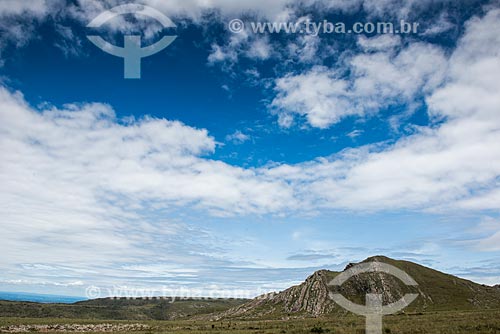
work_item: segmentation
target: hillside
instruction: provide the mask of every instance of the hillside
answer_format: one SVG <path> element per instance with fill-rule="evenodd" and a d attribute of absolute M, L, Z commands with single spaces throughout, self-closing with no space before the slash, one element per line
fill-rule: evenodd
<path fill-rule="evenodd" d="M 199 300 L 195 299 L 183 300 L 176 300 L 173 304 L 169 300 L 155 299 L 151 300 L 141 299 L 97 299 L 95 300 L 85 301 L 72 304 L 45 304 L 29 302 L 0 301 L 0 317 L 46 318 L 86 319 L 107 320 L 169 320 L 180 319 L 195 315 L 205 314 L 223 311 L 241 304 L 247 300 L 235 299 L 209 299 Z"/>
<path fill-rule="evenodd" d="M 388 263 L 408 273 L 419 285 L 415 287 L 408 287 L 396 278 L 383 273 L 374 273 L 362 274 L 347 281 L 338 291 L 348 299 L 359 304 L 364 304 L 366 293 L 378 293 L 383 295 L 384 304 L 391 303 L 398 300 L 406 293 L 416 293 L 420 296 L 404 312 L 410 312 L 466 310 L 500 309 L 500 289 L 482 285 L 444 273 L 407 261 L 399 261 L 378 255 L 362 262 L 376 261 Z M 245 319 L 276 318 L 287 318 L 316 317 L 330 314 L 347 312 L 332 301 L 329 297 L 329 292 L 335 290 L 327 284 L 340 273 L 321 269 L 311 275 L 302 284 L 294 286 L 276 294 L 258 297 L 248 302 L 218 314 L 211 315 L 212 319 L 233 318 Z"/>
<path fill-rule="evenodd" d="M 314 273 L 301 284 L 287 289 L 281 292 L 258 297 L 252 300 L 225 299 L 177 300 L 173 303 L 168 300 L 155 299 L 151 300 L 141 299 L 99 299 L 68 304 L 44 304 L 25 302 L 0 301 L 0 317 L 53 318 L 111 320 L 166 320 L 187 319 L 216 320 L 228 318 L 245 320 L 256 319 L 282 319 L 316 317 L 327 315 L 337 315 L 349 313 L 332 301 L 329 296 L 329 292 L 338 292 L 355 303 L 364 304 L 366 293 L 378 293 L 383 295 L 384 304 L 395 302 L 407 293 L 416 293 L 420 296 L 403 312 L 414 313 L 440 311 L 475 311 L 500 309 L 500 286 L 491 287 L 479 284 L 431 269 L 411 262 L 395 260 L 377 255 L 362 262 L 378 261 L 390 264 L 406 272 L 418 283 L 418 287 L 408 287 L 396 278 L 383 273 L 368 273 L 351 278 L 339 288 L 334 288 L 328 285 L 340 272 L 321 270 Z M 347 269 L 355 264 L 350 264 Z"/>

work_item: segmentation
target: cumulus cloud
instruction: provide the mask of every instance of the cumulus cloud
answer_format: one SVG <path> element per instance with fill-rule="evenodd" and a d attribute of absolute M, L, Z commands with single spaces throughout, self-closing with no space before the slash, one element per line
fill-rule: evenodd
<path fill-rule="evenodd" d="M 277 95 L 271 104 L 272 111 L 278 114 L 280 125 L 287 126 L 291 125 L 290 118 L 297 115 L 304 118 L 311 126 L 319 128 L 326 128 L 350 116 L 364 116 L 373 114 L 391 105 L 403 104 L 412 104 L 418 96 L 431 92 L 442 82 L 446 71 L 447 61 L 443 51 L 432 45 L 421 43 L 415 43 L 395 53 L 390 50 L 358 54 L 349 61 L 351 75 L 345 78 L 340 68 L 330 68 L 322 66 L 317 66 L 304 74 L 290 74 L 276 80 L 276 89 Z M 378 38 L 374 40 L 366 39 L 360 39 L 360 43 L 369 50 L 378 49 L 382 46 L 395 45 L 400 42 L 394 39 Z"/>
<path fill-rule="evenodd" d="M 291 75 L 281 78 L 276 81 L 276 90 L 279 94 L 272 102 L 272 107 L 276 109 L 279 117 L 279 124 L 284 127 L 288 127 L 292 125 L 293 114 L 305 116 L 308 122 L 314 127 L 325 128 L 330 125 L 337 122 L 344 117 L 361 113 L 350 105 L 348 93 L 348 81 L 336 78 L 336 71 L 321 66 L 313 69 L 305 74 Z"/>
<path fill-rule="evenodd" d="M 215 142 L 206 131 L 192 128 L 182 124 L 161 119 L 145 118 L 128 124 L 116 119 L 112 108 L 102 104 L 68 105 L 63 109 L 52 109 L 39 112 L 32 110 L 23 100 L 19 93 L 13 94 L 1 89 L 1 116 L 3 120 L 1 127 L 3 160 L 2 169 L 3 184 L 9 189 L 16 189 L 22 180 L 32 180 L 31 189 L 40 188 L 33 194 L 40 194 L 46 183 L 54 184 L 51 194 L 55 196 L 51 202 L 64 203 L 74 197 L 66 194 L 81 194 L 87 203 L 97 204 L 99 195 L 112 200 L 114 194 L 140 202 L 146 200 L 160 200 L 165 203 L 194 203 L 198 206 L 212 209 L 237 212 L 241 210 L 272 211 L 285 207 L 278 198 L 290 199 L 291 194 L 280 182 L 261 180 L 258 171 L 245 170 L 200 157 L 215 150 Z M 261 192 L 271 194 L 278 190 L 275 199 L 258 196 Z"/>
<path fill-rule="evenodd" d="M 214 43 L 212 44 L 211 51 L 208 58 L 208 64 L 213 65 L 220 63 L 230 67 L 238 62 L 241 57 L 254 60 L 260 60 L 260 61 L 268 59 L 274 55 L 270 41 L 268 37 L 264 35 L 256 35 L 243 31 L 240 33 L 231 35 L 227 42 L 221 45 Z"/>
<path fill-rule="evenodd" d="M 193 273 L 178 272 L 179 266 L 191 263 L 195 266 L 233 266 L 238 264 L 224 257 L 221 246 L 231 243 L 198 227 L 193 229 L 186 218 L 181 222 L 174 218 L 176 210 L 190 208 L 191 212 L 206 212 L 214 216 L 278 213 L 298 206 L 292 190 L 284 181 L 268 178 L 259 170 L 237 168 L 205 157 L 214 151 L 217 142 L 205 130 L 193 128 L 177 122 L 147 117 L 138 120 L 118 119 L 110 106 L 98 103 L 86 104 L 68 104 L 61 108 L 33 109 L 19 92 L 12 92 L 2 87 L 0 91 L 0 149 L 3 155 L 0 163 L 1 203 L 0 218 L 4 241 L 0 247 L 1 252 L 8 255 L 0 260 L 4 284 L 19 285 L 42 284 L 63 287 L 84 277 L 85 284 L 99 282 L 103 284 L 126 283 L 126 277 L 138 272 L 131 264 L 153 262 L 165 268 L 164 277 L 170 272 L 173 285 L 181 274 L 183 280 Z M 14 283 L 15 277 L 24 277 L 26 281 Z M 58 278 L 54 278 L 52 268 L 57 268 Z M 191 277 L 200 283 L 204 278 Z M 153 272 L 156 266 L 145 271 Z"/>
<path fill-rule="evenodd" d="M 190 207 L 217 215 L 279 212 L 295 202 L 290 189 L 282 181 L 266 179 L 256 171 L 233 167 L 222 162 L 202 158 L 215 150 L 215 141 L 206 131 L 188 127 L 179 122 L 149 118 L 133 121 L 118 120 L 111 107 L 103 104 L 72 104 L 60 109 L 35 110 L 26 103 L 20 93 L 13 93 L 0 88 L 0 148 L 2 155 L 0 166 L 2 235 L 6 238 L 1 247 L 4 254 L 10 254 L 1 261 L 6 267 L 29 260 L 34 263 L 63 264 L 72 259 L 81 266 L 103 269 L 110 261 L 127 263 L 150 255 L 161 261 L 154 249 L 144 248 L 144 242 L 164 249 L 164 255 L 168 261 L 185 261 L 190 258 L 204 258 L 192 255 L 199 246 L 199 253 L 210 251 L 203 241 L 203 246 L 175 242 L 175 252 L 162 242 L 187 234 L 194 243 L 200 233 L 164 217 L 163 210 L 173 210 L 180 207 Z M 78 273 L 68 269 L 67 274 L 78 277 Z"/>
<path fill-rule="evenodd" d="M 374 74 L 359 77 L 355 82 L 355 86 L 364 87 L 363 92 L 369 92 L 368 99 L 379 94 L 387 98 L 402 96 L 411 97 L 417 87 L 435 87 L 429 91 L 427 102 L 431 117 L 442 122 L 429 127 L 422 127 L 413 135 L 401 139 L 393 145 L 383 143 L 357 149 L 351 149 L 331 158 L 296 166 L 283 165 L 269 171 L 274 176 L 293 180 L 304 189 L 305 193 L 313 195 L 316 204 L 332 208 L 359 209 L 437 209 L 450 208 L 498 210 L 498 182 L 500 167 L 499 133 L 500 125 L 497 115 L 500 105 L 500 86 L 497 79 L 500 74 L 499 45 L 498 35 L 500 10 L 492 10 L 483 18 L 470 20 L 465 34 L 450 60 L 444 86 L 436 88 L 438 80 L 423 80 L 419 74 L 426 73 L 433 79 L 431 59 L 440 61 L 436 71 L 447 67 L 439 51 L 424 45 L 414 46 L 407 50 L 421 51 L 412 57 L 425 57 L 418 68 L 407 68 L 406 72 L 413 78 L 410 82 L 401 76 L 401 87 L 396 87 Z M 322 70 L 307 74 L 304 79 L 317 78 L 309 83 L 315 87 L 322 87 L 307 95 L 300 95 L 300 89 L 292 89 L 293 95 L 283 95 L 278 102 L 282 104 L 305 106 L 312 124 L 319 126 L 328 124 L 327 120 L 334 120 L 343 115 L 323 107 L 332 101 L 330 94 L 337 98 L 334 85 L 348 86 L 341 81 L 328 77 Z M 404 72 L 389 68 L 380 72 L 395 80 Z M 410 55 L 403 51 L 397 57 L 395 64 L 407 64 L 406 59 Z M 369 73 L 377 68 L 368 62 L 359 66 L 370 68 L 365 73 Z M 291 80 L 301 89 L 302 80 L 293 81 L 295 76 L 284 80 Z M 371 55 L 363 55 L 364 59 L 369 59 Z M 384 65 L 376 61 L 372 64 Z"/>

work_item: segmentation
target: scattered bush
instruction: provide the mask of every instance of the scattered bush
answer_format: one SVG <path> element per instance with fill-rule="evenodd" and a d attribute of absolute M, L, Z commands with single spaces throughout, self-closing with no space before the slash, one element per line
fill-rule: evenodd
<path fill-rule="evenodd" d="M 312 333 L 321 334 L 326 333 L 331 331 L 328 329 L 323 329 L 322 327 L 318 326 L 313 326 L 315 327 L 311 328 L 310 332 Z"/>

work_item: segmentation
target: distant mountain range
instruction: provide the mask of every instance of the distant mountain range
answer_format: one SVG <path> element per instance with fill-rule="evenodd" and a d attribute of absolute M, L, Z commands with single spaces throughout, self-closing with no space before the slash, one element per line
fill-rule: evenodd
<path fill-rule="evenodd" d="M 235 319 L 281 319 L 332 316 L 347 313 L 328 297 L 333 288 L 329 284 L 340 272 L 321 270 L 312 274 L 302 284 L 291 287 L 281 292 L 258 297 L 252 300 L 232 299 L 177 300 L 173 303 L 164 299 L 147 300 L 143 299 L 100 299 L 78 302 L 71 304 L 43 304 L 30 302 L 8 301 L 0 301 L 0 317 L 64 318 L 120 320 L 169 320 L 187 318 L 206 320 Z M 381 262 L 389 264 L 402 270 L 408 274 L 419 284 L 415 287 L 408 287 L 395 277 L 379 272 L 361 274 L 350 279 L 336 290 L 354 303 L 364 304 L 366 293 L 382 294 L 384 304 L 395 302 L 407 293 L 415 293 L 420 296 L 403 312 L 412 313 L 442 311 L 500 309 L 500 288 L 482 285 L 428 268 L 408 261 L 400 261 L 377 255 L 362 262 Z M 351 263 L 345 270 L 355 265 Z M 22 298 L 21 293 L 15 298 Z"/>

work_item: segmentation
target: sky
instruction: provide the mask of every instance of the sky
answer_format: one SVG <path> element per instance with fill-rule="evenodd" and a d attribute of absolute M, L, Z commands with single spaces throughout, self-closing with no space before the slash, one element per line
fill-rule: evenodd
<path fill-rule="evenodd" d="M 135 1 L 167 16 L 177 27 L 165 28 L 154 18 L 133 14 L 116 15 L 97 28 L 87 25 L 102 13 L 129 2 L 109 0 L 0 0 L 0 255 L 0 290 L 88 297 L 141 293 L 195 296 L 252 296 L 297 284 L 318 269 L 342 270 L 346 265 L 377 254 L 412 261 L 484 284 L 500 284 L 500 32 L 500 1 L 456 0 L 306 0 L 302 1 L 156 0 Z M 407 34 L 371 33 L 262 33 L 251 30 L 254 22 L 338 22 L 351 26 L 357 22 L 390 22 L 396 25 L 402 21 L 418 24 L 418 30 Z M 166 35 L 178 36 L 170 46 L 141 61 L 141 79 L 124 79 L 124 59 L 102 51 L 86 37 L 94 34 L 121 48 L 125 35 L 140 35 L 143 47 L 154 44 Z M 232 32 L 235 18 L 244 23 L 244 31 Z"/>

